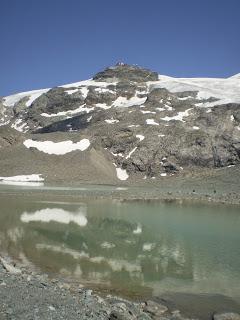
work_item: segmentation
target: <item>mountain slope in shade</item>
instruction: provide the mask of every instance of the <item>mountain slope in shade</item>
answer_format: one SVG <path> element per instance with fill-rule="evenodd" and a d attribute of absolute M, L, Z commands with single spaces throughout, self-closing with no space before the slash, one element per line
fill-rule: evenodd
<path fill-rule="evenodd" d="M 240 164 L 240 79 L 238 75 L 225 79 L 205 78 L 176 78 L 160 75 L 147 69 L 128 65 L 117 65 L 98 73 L 91 79 L 50 89 L 36 90 L 3 97 L 0 101 L 0 176 L 12 176 L 37 173 L 45 175 L 46 180 L 59 180 L 93 181 L 93 177 L 104 182 L 147 180 L 150 178 L 161 179 L 174 175 L 181 175 L 188 172 L 232 166 Z M 88 141 L 87 148 L 76 148 L 82 141 Z"/>

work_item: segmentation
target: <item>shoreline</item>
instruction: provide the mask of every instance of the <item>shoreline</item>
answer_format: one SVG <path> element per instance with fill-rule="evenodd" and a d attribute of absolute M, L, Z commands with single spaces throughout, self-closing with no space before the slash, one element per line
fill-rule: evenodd
<path fill-rule="evenodd" d="M 2 184 L 0 187 L 0 197 L 8 196 L 34 198 L 34 197 L 39 198 L 40 196 L 42 201 L 51 201 L 60 198 L 61 200 L 65 198 L 74 202 L 94 199 L 95 200 L 118 200 L 123 202 L 138 201 L 164 202 L 169 203 L 173 202 L 181 204 L 196 203 L 194 204 L 225 205 L 229 205 L 240 206 L 240 195 L 235 192 L 223 193 L 213 193 L 211 192 L 199 193 L 195 191 L 186 190 L 172 191 L 164 190 L 163 188 L 159 189 L 155 187 L 142 187 L 138 188 L 133 186 L 95 185 L 100 190 L 87 190 L 88 186 L 93 186 L 84 184 L 76 186 L 61 185 L 60 190 L 58 185 L 46 185 L 42 188 L 30 188 L 26 186 L 15 188 L 11 188 L 11 186 Z M 101 188 L 107 188 L 105 187 L 112 188 L 112 190 L 101 190 Z"/>
<path fill-rule="evenodd" d="M 92 290 L 76 281 L 69 281 L 65 278 L 55 277 L 50 277 L 45 273 L 40 273 L 35 271 L 30 267 L 17 262 L 9 257 L 0 255 L 0 319 L 17 319 L 21 320 L 30 319 L 81 319 L 108 320 L 106 319 L 132 320 L 136 319 L 143 320 L 159 319 L 170 320 L 181 320 L 196 319 L 205 320 L 209 319 L 220 320 L 240 320 L 240 305 L 236 301 L 224 296 L 218 295 L 198 295 L 182 293 L 174 294 L 167 294 L 162 297 L 156 297 L 144 299 L 130 299 L 110 294 L 104 293 L 96 289 Z"/>

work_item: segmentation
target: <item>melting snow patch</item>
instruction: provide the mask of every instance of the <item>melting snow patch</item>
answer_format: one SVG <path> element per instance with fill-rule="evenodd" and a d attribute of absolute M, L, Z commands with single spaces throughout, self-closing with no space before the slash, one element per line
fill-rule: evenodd
<path fill-rule="evenodd" d="M 146 122 L 148 125 L 159 125 L 157 122 L 156 123 L 154 119 L 147 119 Z"/>
<path fill-rule="evenodd" d="M 128 179 L 129 178 L 129 174 L 128 176 L 127 171 L 121 168 L 117 168 L 116 166 L 116 171 L 118 179 L 123 181 Z"/>
<path fill-rule="evenodd" d="M 137 137 L 135 138 L 138 138 L 140 141 L 144 140 L 145 136 L 139 134 L 135 136 Z"/>
<path fill-rule="evenodd" d="M 18 119 L 11 125 L 11 129 L 12 128 L 16 130 L 21 132 L 25 132 L 27 130 L 24 130 L 24 128 L 27 129 L 28 127 L 26 123 L 22 123 L 23 120 L 22 119 Z"/>
<path fill-rule="evenodd" d="M 29 139 L 23 142 L 23 143 L 27 148 L 31 148 L 32 147 L 38 149 L 38 150 L 48 154 L 63 155 L 70 152 L 77 150 L 83 151 L 87 149 L 90 145 L 90 141 L 87 139 L 83 139 L 77 143 L 73 143 L 73 142 L 69 140 L 60 142 L 46 141 L 36 141 Z"/>

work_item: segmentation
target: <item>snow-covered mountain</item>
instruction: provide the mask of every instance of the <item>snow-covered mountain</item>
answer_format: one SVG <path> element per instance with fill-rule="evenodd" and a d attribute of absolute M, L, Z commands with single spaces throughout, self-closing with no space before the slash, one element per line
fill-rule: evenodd
<path fill-rule="evenodd" d="M 0 101 L 0 176 L 30 174 L 40 173 L 47 179 L 92 180 L 93 176 L 103 181 L 160 178 L 175 174 L 181 174 L 190 169 L 224 167 L 239 164 L 240 160 L 240 74 L 225 79 L 207 78 L 176 78 L 160 75 L 147 69 L 126 65 L 118 65 L 109 68 L 95 75 L 92 79 L 48 89 L 36 90 L 3 97 Z M 66 168 L 70 165 L 64 175 L 63 164 Z M 13 164 L 9 170 L 9 162 Z M 49 168 L 44 162 L 49 162 Z"/>

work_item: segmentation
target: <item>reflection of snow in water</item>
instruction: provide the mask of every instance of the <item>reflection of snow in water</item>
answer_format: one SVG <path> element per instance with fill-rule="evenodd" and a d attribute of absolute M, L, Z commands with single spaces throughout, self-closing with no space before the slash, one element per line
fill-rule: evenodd
<path fill-rule="evenodd" d="M 79 208 L 79 211 L 75 212 L 71 212 L 64 210 L 60 208 L 48 208 L 46 209 L 38 210 L 33 213 L 29 213 L 25 212 L 21 215 L 21 218 L 20 218 L 22 222 L 27 223 L 34 221 L 48 222 L 53 221 L 60 223 L 68 224 L 71 222 L 78 224 L 80 226 L 86 226 L 88 221 L 87 222 L 86 213 L 86 208 Z"/>
<path fill-rule="evenodd" d="M 155 248 L 156 244 L 152 243 L 146 243 L 144 244 L 143 245 L 143 251 L 151 251 Z"/>
<path fill-rule="evenodd" d="M 103 242 L 101 245 L 102 248 L 105 249 L 110 249 L 115 247 L 115 244 L 107 242 Z"/>
<path fill-rule="evenodd" d="M 64 246 L 52 245 L 44 244 L 38 243 L 40 244 L 36 244 L 36 248 L 42 250 L 50 250 L 54 252 L 63 254 L 67 254 L 73 257 L 74 259 L 89 258 L 89 254 L 84 251 L 79 251 L 68 248 Z"/>
<path fill-rule="evenodd" d="M 41 243 L 40 243 L 36 245 L 36 248 L 40 250 L 49 250 L 57 253 L 66 254 L 70 255 L 72 258 L 77 260 L 86 259 L 90 262 L 99 264 L 103 263 L 107 263 L 111 268 L 114 271 L 120 271 L 125 270 L 130 273 L 130 274 L 135 272 L 139 273 L 140 276 L 141 272 L 141 267 L 138 261 L 129 262 L 129 261 L 121 259 L 110 259 L 106 257 L 100 256 L 90 257 L 89 253 L 88 253 L 84 251 L 79 251 L 68 248 L 64 246 L 52 245 L 45 244 Z"/>
<path fill-rule="evenodd" d="M 42 182 L 26 182 L 10 181 L 0 181 L 0 184 L 8 185 L 19 186 L 35 187 L 39 187 L 44 186 L 44 183 Z"/>
<path fill-rule="evenodd" d="M 136 229 L 133 230 L 133 234 L 141 234 L 142 232 L 142 228 L 140 224 L 138 224 Z"/>

